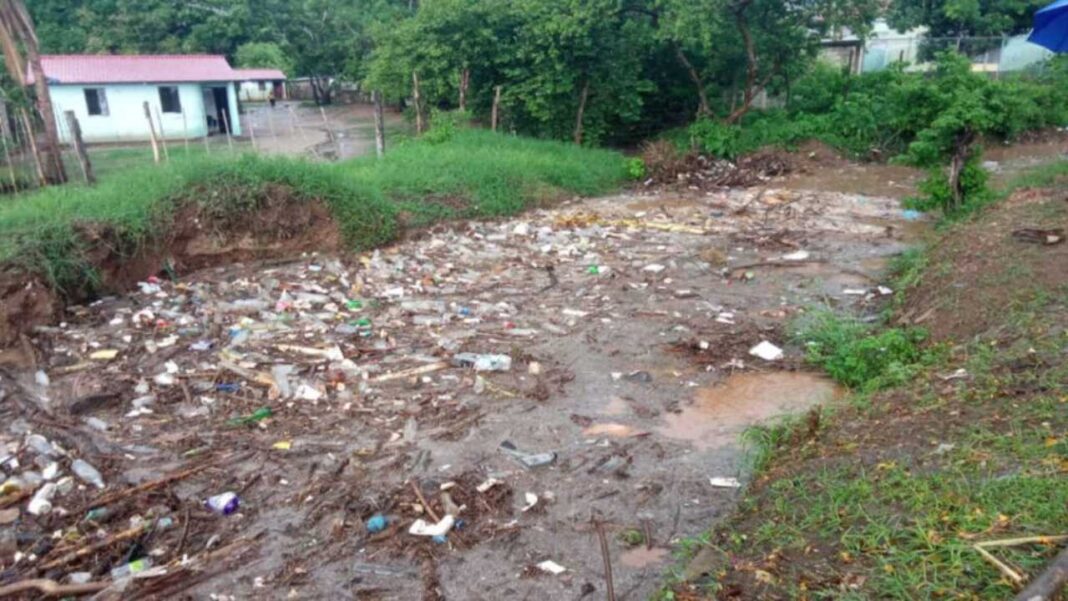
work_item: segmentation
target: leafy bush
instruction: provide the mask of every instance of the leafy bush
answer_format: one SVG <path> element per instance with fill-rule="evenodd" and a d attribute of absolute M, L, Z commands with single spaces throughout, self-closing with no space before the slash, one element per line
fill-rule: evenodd
<path fill-rule="evenodd" d="M 433 144 L 441 144 L 452 139 L 461 128 L 465 127 L 470 120 L 469 114 L 465 111 L 453 110 L 455 111 L 444 111 L 434 108 L 431 113 L 429 130 L 423 135 L 423 139 L 427 142 Z"/>
<path fill-rule="evenodd" d="M 635 157 L 627 160 L 626 165 L 627 175 L 630 180 L 639 181 L 645 179 L 647 172 L 644 161 L 641 158 Z"/>
<path fill-rule="evenodd" d="M 807 315 L 795 323 L 794 339 L 806 346 L 808 362 L 821 367 L 834 379 L 852 388 L 868 391 L 904 383 L 915 373 L 917 366 L 923 363 L 930 355 L 919 345 L 928 337 L 923 329 L 906 329 L 892 328 L 876 332 L 873 327 L 822 309 Z"/>

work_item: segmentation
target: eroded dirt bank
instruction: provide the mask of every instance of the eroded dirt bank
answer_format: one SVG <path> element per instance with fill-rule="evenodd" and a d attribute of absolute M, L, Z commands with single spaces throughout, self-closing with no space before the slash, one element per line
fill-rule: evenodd
<path fill-rule="evenodd" d="M 811 302 L 878 303 L 881 270 L 914 228 L 891 199 L 768 189 L 614 197 L 575 203 L 506 222 L 443 225 L 396 246 L 363 256 L 303 255 L 287 263 L 232 265 L 173 281 L 144 282 L 134 293 L 68 309 L 61 325 L 36 329 L 33 358 L 0 377 L 3 418 L 3 467 L 31 492 L 46 474 L 59 481 L 50 512 L 31 515 L 25 492 L 0 523 L 5 580 L 44 575 L 62 581 L 76 571 L 97 582 L 131 559 L 148 556 L 159 571 L 128 586 L 127 597 L 218 594 L 237 598 L 492 599 L 509 598 L 572 599 L 606 591 L 598 529 L 603 528 L 618 599 L 642 599 L 655 589 L 674 540 L 701 532 L 736 501 L 730 478 L 746 479 L 740 433 L 758 420 L 833 400 L 837 390 L 814 376 L 791 374 L 800 364 L 800 351 L 788 347 L 784 358 L 768 362 L 748 354 L 762 340 L 784 347 L 786 320 Z M 508 370 L 476 372 L 466 365 L 463 352 L 507 355 Z M 451 513 L 456 524 L 439 540 L 407 533 L 417 518 L 433 524 Z M 106 490 L 69 478 L 76 457 L 100 469 Z M 205 509 L 206 498 L 235 492 L 241 505 L 227 516 Z M 385 531 L 369 533 L 367 521 L 378 514 L 388 519 Z M 66 555 L 95 543 L 92 554 Z M 566 570 L 552 575 L 548 559 Z"/>

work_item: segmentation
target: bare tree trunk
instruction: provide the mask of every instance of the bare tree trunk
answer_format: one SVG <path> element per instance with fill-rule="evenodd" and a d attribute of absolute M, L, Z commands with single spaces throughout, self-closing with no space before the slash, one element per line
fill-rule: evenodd
<path fill-rule="evenodd" d="M 56 117 L 51 100 L 50 92 L 38 49 L 38 43 L 31 18 L 20 0 L 12 0 L 16 12 L 22 21 L 25 34 L 23 43 L 29 65 L 34 74 L 34 80 L 38 109 L 42 122 L 45 136 L 41 149 L 45 166 L 47 179 L 52 183 L 59 184 L 66 182 L 67 178 L 61 155 Z"/>
<path fill-rule="evenodd" d="M 412 77 L 413 85 L 413 99 L 415 107 L 415 112 L 416 132 L 418 136 L 424 133 L 425 127 L 422 111 L 420 88 L 418 73 L 413 71 Z"/>
<path fill-rule="evenodd" d="M 459 111 L 466 111 L 466 102 L 470 79 L 470 69 L 463 69 L 460 76 L 459 97 Z"/>
<path fill-rule="evenodd" d="M 92 184 L 96 182 L 95 178 L 90 160 L 83 140 L 80 125 L 77 119 L 74 111 L 66 111 L 65 115 L 71 135 L 71 142 L 77 156 L 79 163 L 87 184 Z"/>
<path fill-rule="evenodd" d="M 494 97 L 491 115 L 491 127 L 492 131 L 496 132 L 499 125 L 499 116 L 502 86 L 498 85 L 494 87 Z"/>
<path fill-rule="evenodd" d="M 577 112 L 576 121 L 574 132 L 574 143 L 580 146 L 583 142 L 584 128 L 584 116 L 589 93 L 589 78 L 587 77 L 584 82 L 583 87 L 580 93 L 579 104 Z"/>
<path fill-rule="evenodd" d="M 703 117 L 710 116 L 712 113 L 708 99 L 704 81 L 696 69 L 685 55 L 681 48 L 676 43 L 675 48 L 677 58 L 687 71 L 691 80 L 695 86 L 698 97 L 699 104 L 696 117 Z"/>
<path fill-rule="evenodd" d="M 743 40 L 747 59 L 746 83 L 743 92 L 743 99 L 741 105 L 733 109 L 731 113 L 726 119 L 727 124 L 733 124 L 740 120 L 749 110 L 756 94 L 755 89 L 757 85 L 758 62 L 754 43 L 745 12 L 753 0 L 740 0 L 734 7 L 734 12 L 736 27 Z"/>
<path fill-rule="evenodd" d="M 42 121 L 44 133 L 44 139 L 38 150 L 41 154 L 41 162 L 45 172 L 45 178 L 49 183 L 60 184 L 67 180 L 60 150 L 57 121 L 57 117 L 53 109 L 47 81 L 41 62 L 36 35 L 32 19 L 21 0 L 4 0 L 0 8 L 0 19 L 4 24 L 1 34 L 6 39 L 2 41 L 9 71 L 15 66 L 19 74 L 11 73 L 14 81 L 24 81 L 21 64 L 17 52 L 17 47 L 20 43 L 25 52 L 27 65 L 34 75 L 34 83 L 37 99 L 37 109 Z M 12 49 L 16 54 L 12 56 L 7 56 Z"/>
<path fill-rule="evenodd" d="M 40 185 L 44 186 L 48 184 L 46 174 L 41 155 L 38 148 L 30 117 L 28 112 L 24 108 L 20 112 L 25 135 L 30 147 L 33 157 Z"/>
<path fill-rule="evenodd" d="M 374 109 L 375 139 L 376 153 L 379 159 L 383 158 L 385 150 L 385 142 L 384 121 L 382 101 L 382 95 L 380 91 L 374 90 L 372 94 Z"/>

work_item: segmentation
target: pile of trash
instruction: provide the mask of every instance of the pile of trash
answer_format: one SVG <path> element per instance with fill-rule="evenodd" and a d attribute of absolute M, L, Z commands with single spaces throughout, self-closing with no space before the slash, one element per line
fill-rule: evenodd
<path fill-rule="evenodd" d="M 775 178 L 789 174 L 795 170 L 795 161 L 788 153 L 777 150 L 763 150 L 741 157 L 735 161 L 708 156 L 695 152 L 681 153 L 669 143 L 662 142 L 645 146 L 643 157 L 648 176 L 644 183 L 645 188 L 655 185 L 681 187 L 693 190 L 707 190 L 720 188 L 747 187 L 765 184 Z"/>
<path fill-rule="evenodd" d="M 653 428 L 596 423 L 594 404 L 614 399 L 633 419 L 655 420 L 704 375 L 774 365 L 784 360 L 781 331 L 785 284 L 752 273 L 784 261 L 800 266 L 818 259 L 813 232 L 855 240 L 883 236 L 883 226 L 863 224 L 857 216 L 887 216 L 890 204 L 878 202 L 831 203 L 814 195 L 733 191 L 667 210 L 629 209 L 619 198 L 590 201 L 508 222 L 454 224 L 392 248 L 347 258 L 306 254 L 285 262 L 224 267 L 176 280 L 149 278 L 128 295 L 68 308 L 63 322 L 36 330 L 31 369 L 23 373 L 0 372 L 0 470 L 0 589 L 49 581 L 62 595 L 119 588 L 129 598 L 183 594 L 201 582 L 223 580 L 225 592 L 314 587 L 318 595 L 351 594 L 307 576 L 344 559 L 344 576 L 409 574 L 409 566 L 379 563 L 387 558 L 427 561 L 526 536 L 537 542 L 551 514 L 555 537 L 580 537 L 570 520 L 590 520 L 582 497 L 604 501 L 622 521 L 642 507 L 644 520 L 678 521 L 675 495 L 660 495 L 668 487 L 703 491 L 708 479 L 684 443 L 652 437 Z M 510 558 L 483 558 L 503 579 L 531 564 L 562 580 L 588 558 L 550 555 L 563 545 Z M 640 367 L 679 343 L 707 352 L 699 372 Z M 790 243 L 814 248 L 769 254 L 753 241 L 777 231 L 790 232 Z M 686 518 L 705 527 L 716 507 L 701 503 Z M 824 294 L 823 290 L 788 289 L 796 305 Z M 574 366 L 597 355 L 597 368 Z M 660 481 L 672 460 L 671 482 Z"/>

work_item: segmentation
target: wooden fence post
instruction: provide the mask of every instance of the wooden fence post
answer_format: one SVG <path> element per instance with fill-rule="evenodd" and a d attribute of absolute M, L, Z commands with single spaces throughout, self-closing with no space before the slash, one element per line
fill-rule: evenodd
<path fill-rule="evenodd" d="M 144 116 L 148 122 L 150 130 L 150 139 L 155 164 L 161 162 L 160 151 L 157 140 L 155 126 L 150 107 L 149 102 L 147 101 L 143 102 Z"/>
<path fill-rule="evenodd" d="M 412 77 L 413 83 L 413 99 L 415 106 L 415 110 L 416 132 L 418 136 L 424 133 L 424 122 L 422 112 L 422 108 L 419 79 L 417 72 L 413 71 Z"/>
<path fill-rule="evenodd" d="M 47 186 L 49 182 L 45 171 L 32 127 L 32 122 L 26 109 L 21 109 L 20 111 L 23 127 L 33 155 L 35 165 L 39 180 L 41 186 Z"/>
<path fill-rule="evenodd" d="M 231 129 L 229 115 L 229 111 L 225 109 L 221 114 L 223 118 L 224 128 L 227 137 L 227 141 L 229 148 L 230 152 L 233 153 L 234 149 Z"/>
<path fill-rule="evenodd" d="M 7 139 L 7 135 L 0 134 L 0 142 L 2 142 L 9 175 L 11 181 L 12 189 L 15 194 L 19 193 L 19 189 L 13 163 L 13 159 Z"/>
<path fill-rule="evenodd" d="M 494 87 L 494 97 L 491 115 L 491 127 L 492 131 L 496 132 L 499 124 L 499 115 L 502 86 L 498 85 Z"/>
<path fill-rule="evenodd" d="M 375 140 L 377 157 L 381 159 L 384 155 L 385 149 L 385 142 L 384 121 L 382 101 L 382 93 L 375 89 L 372 93 L 372 97 L 374 108 Z"/>
<path fill-rule="evenodd" d="M 169 163 L 169 151 L 164 130 L 160 109 L 157 107 L 155 110 L 159 128 L 159 134 L 164 156 L 165 160 Z"/>
<path fill-rule="evenodd" d="M 466 105 L 467 93 L 470 81 L 470 70 L 465 68 L 461 71 L 459 91 L 459 111 L 466 111 Z"/>
<path fill-rule="evenodd" d="M 65 114 L 71 136 L 71 142 L 74 149 L 87 184 L 92 184 L 96 182 L 89 157 L 82 136 L 82 132 L 74 111 L 65 111 Z"/>

